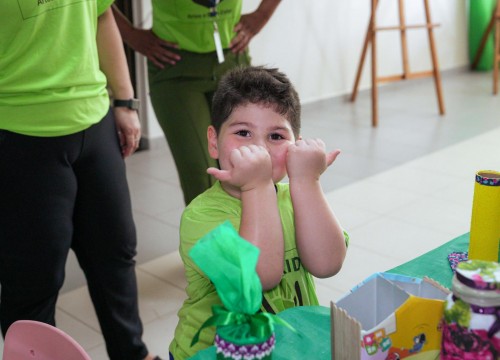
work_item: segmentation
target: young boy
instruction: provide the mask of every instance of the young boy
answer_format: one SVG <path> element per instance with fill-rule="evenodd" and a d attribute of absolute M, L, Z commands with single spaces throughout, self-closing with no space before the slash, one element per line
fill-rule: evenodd
<path fill-rule="evenodd" d="M 211 168 L 207 171 L 218 180 L 211 188 L 193 200 L 183 213 L 180 230 L 180 253 L 184 263 L 188 285 L 186 290 L 188 297 L 178 314 L 179 320 L 169 351 L 175 360 L 185 359 L 214 343 L 214 328 L 201 331 L 200 341 L 190 348 L 191 340 L 204 321 L 211 316 L 212 305 L 221 303 L 214 286 L 192 261 L 188 254 L 193 245 L 203 236 L 226 220 L 230 221 L 242 237 L 261 249 L 257 270 L 263 289 L 262 311 L 277 313 L 287 308 L 305 305 L 318 305 L 312 276 L 323 278 L 335 275 L 341 268 L 346 252 L 347 237 L 325 199 L 319 180 L 321 175 L 339 154 L 339 150 L 327 153 L 321 139 L 303 140 L 300 136 L 300 105 L 298 95 L 286 76 L 277 70 L 260 67 L 249 67 L 233 70 L 222 79 L 213 99 L 212 112 L 212 124 L 208 129 L 209 156 L 219 161 L 220 169 Z M 288 175 L 289 184 L 279 182 Z"/>

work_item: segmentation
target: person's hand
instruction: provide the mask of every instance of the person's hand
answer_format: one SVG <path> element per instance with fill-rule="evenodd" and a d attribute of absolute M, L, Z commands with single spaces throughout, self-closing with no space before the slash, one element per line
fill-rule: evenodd
<path fill-rule="evenodd" d="M 323 141 L 319 139 L 307 139 L 305 140 L 299 140 L 288 147 L 287 160 L 287 171 L 290 181 L 302 179 L 319 180 L 320 176 L 335 160 L 340 153 L 338 149 L 328 153 L 325 150 L 325 145 Z"/>
<path fill-rule="evenodd" d="M 141 136 L 141 128 L 137 111 L 123 107 L 117 107 L 113 109 L 121 149 L 123 158 L 127 157 L 134 153 L 137 148 L 138 148 Z"/>
<path fill-rule="evenodd" d="M 134 50 L 145 56 L 156 66 L 162 70 L 164 67 L 164 63 L 168 63 L 174 65 L 181 59 L 179 55 L 168 49 L 171 48 L 178 48 L 177 44 L 167 41 L 161 39 L 154 34 L 151 29 L 140 29 L 134 28 L 131 32 L 127 42 Z"/>
<path fill-rule="evenodd" d="M 207 169 L 207 173 L 211 174 L 219 181 L 227 183 L 243 192 L 251 190 L 263 185 L 267 185 L 272 179 L 272 167 L 271 158 L 268 152 L 263 146 L 251 145 L 245 146 L 232 150 L 230 154 L 228 168 L 223 170 L 215 168 L 211 168 Z"/>
<path fill-rule="evenodd" d="M 269 18 L 264 17 L 257 11 L 251 13 L 247 14 L 241 16 L 239 23 L 235 26 L 234 31 L 236 35 L 231 42 L 229 46 L 233 53 L 239 53 L 244 52 L 252 38 L 262 29 L 267 22 Z"/>

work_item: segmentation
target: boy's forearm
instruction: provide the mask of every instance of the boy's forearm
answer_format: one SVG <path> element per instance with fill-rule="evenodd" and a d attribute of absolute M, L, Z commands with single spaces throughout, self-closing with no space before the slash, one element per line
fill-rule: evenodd
<path fill-rule="evenodd" d="M 111 9 L 109 9 L 99 17 L 98 21 L 97 42 L 99 57 L 99 61 L 100 67 L 106 76 L 114 98 L 119 99 L 129 99 L 134 97 L 134 91 L 131 82 L 127 63 L 120 34 L 113 16 Z"/>
<path fill-rule="evenodd" d="M 301 260 L 304 265 L 309 272 L 316 277 L 323 278 L 335 275 L 340 269 L 344 260 L 346 252 L 346 246 L 343 231 L 328 203 L 322 190 L 319 180 L 304 182 L 294 182 L 291 178 L 290 183 L 290 188 L 295 217 L 296 237 L 297 246 Z"/>
<path fill-rule="evenodd" d="M 257 266 L 257 272 L 261 281 L 264 290 L 268 290 L 273 288 L 280 282 L 283 273 L 284 255 L 284 245 L 282 227 L 281 222 L 274 185 L 270 181 L 270 185 L 263 189 L 255 189 L 241 194 L 242 210 L 242 215 L 239 232 L 242 237 L 256 246 L 260 249 L 260 254 Z"/>

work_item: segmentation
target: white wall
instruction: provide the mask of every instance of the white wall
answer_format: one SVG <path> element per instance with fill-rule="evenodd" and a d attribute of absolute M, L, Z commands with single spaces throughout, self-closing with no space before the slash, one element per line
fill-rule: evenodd
<path fill-rule="evenodd" d="M 351 93 L 369 20 L 371 0 L 283 0 L 267 25 L 252 41 L 250 51 L 254 65 L 268 65 L 278 67 L 287 74 L 295 85 L 303 103 Z M 432 20 L 441 25 L 434 30 L 440 69 L 445 70 L 464 66 L 468 63 L 467 52 L 467 13 L 465 0 L 429 0 Z M 402 72 L 400 39 L 398 31 L 378 32 L 377 40 L 378 54 L 377 58 L 379 75 L 394 75 Z M 431 63 L 427 33 L 424 29 L 408 30 L 410 69 L 414 71 L 430 70 Z M 377 12 L 377 23 L 381 26 L 397 25 L 398 20 L 398 0 L 380 0 Z M 424 0 L 405 0 L 406 24 L 420 24 L 425 22 Z M 149 104 L 146 111 L 141 114 L 144 124 L 144 136 L 151 140 L 163 136 Z M 146 27 L 151 25 L 151 9 L 150 0 L 143 0 L 136 3 L 137 9 L 135 23 Z M 368 55 L 364 66 L 360 89 L 370 88 L 370 59 Z M 245 12 L 253 11 L 261 0 L 243 0 Z M 140 95 L 144 100 L 148 99 L 144 89 Z"/>

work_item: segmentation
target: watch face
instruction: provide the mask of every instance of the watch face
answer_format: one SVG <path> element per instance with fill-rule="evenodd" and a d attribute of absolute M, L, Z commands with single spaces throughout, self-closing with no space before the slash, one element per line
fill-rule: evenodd
<path fill-rule="evenodd" d="M 135 110 L 139 110 L 140 100 L 136 99 L 131 99 L 130 98 L 128 107 L 131 109 Z"/>

